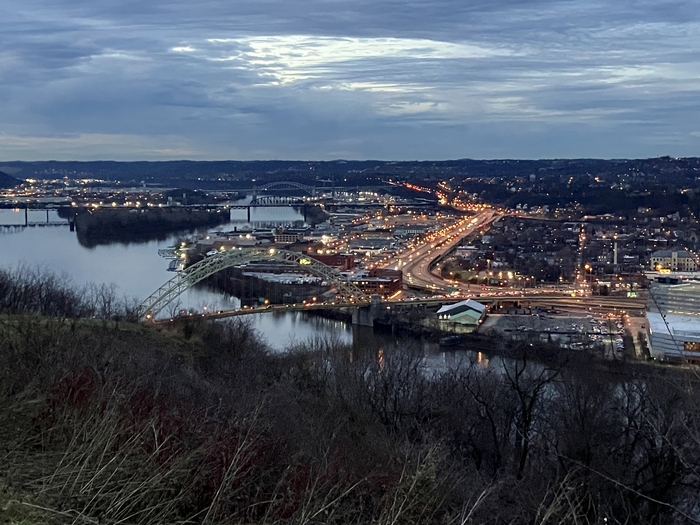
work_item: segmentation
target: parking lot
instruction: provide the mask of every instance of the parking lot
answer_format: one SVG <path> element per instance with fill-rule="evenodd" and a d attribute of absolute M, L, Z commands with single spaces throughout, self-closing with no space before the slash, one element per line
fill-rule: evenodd
<path fill-rule="evenodd" d="M 489 315 L 479 330 L 483 333 L 491 330 L 499 334 L 516 339 L 527 340 L 537 339 L 541 342 L 548 342 L 556 344 L 564 348 L 579 349 L 596 349 L 604 352 L 605 356 L 610 358 L 621 357 L 624 352 L 624 345 L 623 336 L 625 332 L 623 320 L 620 316 L 608 316 L 572 313 L 568 314 L 498 315 L 493 314 Z"/>

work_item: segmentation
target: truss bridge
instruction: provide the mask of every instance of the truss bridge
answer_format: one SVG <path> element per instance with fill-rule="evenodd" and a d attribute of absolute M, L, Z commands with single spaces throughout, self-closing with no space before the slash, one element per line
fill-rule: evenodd
<path fill-rule="evenodd" d="M 298 205 L 300 206 L 305 204 L 304 200 L 298 197 L 291 196 L 269 195 L 256 195 L 249 203 L 250 206 L 293 206 Z"/>
<path fill-rule="evenodd" d="M 284 190 L 288 190 L 293 189 L 300 190 L 311 196 L 315 196 L 316 192 L 316 187 L 303 184 L 293 181 L 275 181 L 254 188 L 253 192 L 255 196 L 257 193 L 275 189 Z"/>

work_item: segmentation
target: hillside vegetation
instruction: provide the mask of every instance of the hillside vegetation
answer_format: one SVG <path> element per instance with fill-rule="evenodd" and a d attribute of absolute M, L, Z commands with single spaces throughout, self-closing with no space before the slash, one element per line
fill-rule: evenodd
<path fill-rule="evenodd" d="M 370 344 L 360 350 L 331 341 L 311 341 L 282 354 L 271 354 L 246 322 L 213 323 L 189 322 L 161 329 L 133 324 L 130 305 L 121 304 L 106 288 L 76 289 L 54 276 L 20 269 L 0 273 L 0 521 L 12 523 L 237 524 L 610 524 L 697 523 L 700 514 L 698 378 L 690 371 L 621 365 L 609 366 L 578 355 L 545 363 L 530 361 L 530 346 L 517 349 L 518 358 L 502 364 L 464 363 L 438 375 L 427 372 L 416 348 L 382 349 Z"/>
<path fill-rule="evenodd" d="M 21 181 L 15 178 L 4 172 L 0 171 L 0 188 L 11 188 L 19 185 Z"/>

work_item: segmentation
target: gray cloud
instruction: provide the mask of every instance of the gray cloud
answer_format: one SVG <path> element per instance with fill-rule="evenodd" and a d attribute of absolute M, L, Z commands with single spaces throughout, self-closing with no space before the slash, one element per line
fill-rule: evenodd
<path fill-rule="evenodd" d="M 5 0 L 0 8 L 0 157 L 5 158 L 263 158 L 370 158 L 523 157 L 692 155 L 700 144 L 697 123 L 700 112 L 700 5 L 690 1 L 515 1 L 282 0 L 186 3 L 181 1 L 126 2 L 113 0 Z"/>

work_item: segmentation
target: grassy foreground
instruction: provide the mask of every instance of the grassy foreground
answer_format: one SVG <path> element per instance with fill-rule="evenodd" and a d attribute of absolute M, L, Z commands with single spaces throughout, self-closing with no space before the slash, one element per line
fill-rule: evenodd
<path fill-rule="evenodd" d="M 634 368 L 609 370 L 585 357 L 550 363 L 532 363 L 528 347 L 504 364 L 462 363 L 436 377 L 428 374 L 414 348 L 352 348 L 333 341 L 312 341 L 283 355 L 270 354 L 246 322 L 210 323 L 191 321 L 166 331 L 121 321 L 10 313 L 0 316 L 0 522 L 22 524 L 48 523 L 169 524 L 505 524 L 684 523 L 700 521 L 700 442 L 697 376 L 685 370 L 642 373 Z"/>

